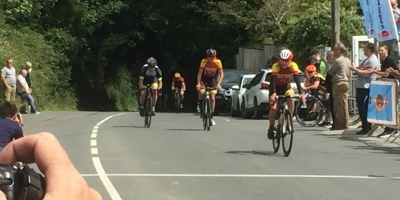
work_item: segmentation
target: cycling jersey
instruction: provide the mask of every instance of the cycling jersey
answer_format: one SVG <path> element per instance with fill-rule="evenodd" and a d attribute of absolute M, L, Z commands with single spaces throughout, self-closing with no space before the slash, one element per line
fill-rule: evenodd
<path fill-rule="evenodd" d="M 316 82 L 314 81 L 319 81 L 319 84 L 317 89 L 322 91 L 325 92 L 327 90 L 325 86 L 325 77 L 322 75 L 318 73 L 315 73 L 309 80 L 310 85 L 312 85 Z"/>
<path fill-rule="evenodd" d="M 162 80 L 162 73 L 159 67 L 157 66 L 156 65 L 154 71 L 150 71 L 149 68 L 147 64 L 146 64 L 142 67 L 139 78 L 144 80 L 143 81 L 144 85 L 149 84 L 157 83 L 157 82 Z"/>
<path fill-rule="evenodd" d="M 281 68 L 279 61 L 275 63 L 274 63 L 271 70 L 272 70 L 271 74 L 270 85 L 270 95 L 273 93 L 277 92 L 277 86 L 281 91 L 281 88 L 287 88 L 287 91 L 291 89 L 290 81 L 291 79 L 292 74 L 294 77 L 295 82 L 296 82 L 299 93 L 300 94 L 302 93 L 301 84 L 300 86 L 299 69 L 297 63 L 293 62 L 289 63 L 289 66 L 285 68 Z"/>
<path fill-rule="evenodd" d="M 203 69 L 203 76 L 210 77 L 215 77 L 216 74 L 218 70 L 222 70 L 223 69 L 222 65 L 222 61 L 221 63 L 220 59 L 215 58 L 213 62 L 209 62 L 207 58 L 203 58 L 205 59 L 202 59 L 200 65 L 200 69 Z"/>
<path fill-rule="evenodd" d="M 275 63 L 272 67 L 271 77 L 272 76 L 276 75 L 277 76 L 276 83 L 278 85 L 287 85 L 291 82 L 290 81 L 292 75 L 297 75 L 299 74 L 299 70 L 298 66 L 295 62 L 291 62 L 289 66 L 286 68 L 281 68 L 280 64 L 279 63 Z"/>
<path fill-rule="evenodd" d="M 173 78 L 174 87 L 179 88 L 181 89 L 182 87 L 183 82 L 184 84 L 184 78 L 182 77 L 178 78 Z"/>

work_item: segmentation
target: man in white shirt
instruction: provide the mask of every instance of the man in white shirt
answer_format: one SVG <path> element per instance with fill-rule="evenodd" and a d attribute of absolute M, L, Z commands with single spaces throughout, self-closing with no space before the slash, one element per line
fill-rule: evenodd
<path fill-rule="evenodd" d="M 25 78 L 27 74 L 27 70 L 25 69 L 23 69 L 17 78 L 17 91 L 18 95 L 27 100 L 31 108 L 31 113 L 40 114 L 37 110 L 34 103 L 34 100 L 31 94 L 31 90 L 29 87 Z"/>

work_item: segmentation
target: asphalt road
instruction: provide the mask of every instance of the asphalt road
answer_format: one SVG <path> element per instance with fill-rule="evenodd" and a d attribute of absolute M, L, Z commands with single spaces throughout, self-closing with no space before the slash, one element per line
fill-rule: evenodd
<path fill-rule="evenodd" d="M 304 128 L 295 123 L 295 137 L 293 150 L 289 157 L 284 157 L 281 151 L 276 154 L 272 153 L 272 142 L 266 139 L 267 120 L 246 120 L 231 118 L 227 116 L 215 117 L 216 125 L 208 132 L 203 130 L 199 116 L 192 114 L 157 113 L 149 129 L 143 127 L 143 120 L 136 113 L 88 112 L 44 112 L 39 115 L 24 115 L 25 122 L 24 131 L 29 134 L 45 131 L 55 134 L 65 148 L 74 164 L 87 181 L 90 186 L 99 191 L 104 200 L 118 199 L 131 200 L 226 200 L 305 199 L 332 200 L 345 199 L 357 200 L 396 199 L 400 194 L 398 187 L 399 180 L 393 177 L 400 177 L 398 147 L 375 146 L 346 137 L 341 137 L 322 128 Z M 104 119 L 117 114 L 122 114 L 110 118 Z"/>

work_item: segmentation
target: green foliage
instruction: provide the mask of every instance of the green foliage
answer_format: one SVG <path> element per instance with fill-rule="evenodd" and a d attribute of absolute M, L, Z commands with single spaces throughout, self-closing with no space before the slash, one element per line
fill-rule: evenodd
<path fill-rule="evenodd" d="M 29 61 L 33 64 L 32 71 L 32 88 L 36 104 L 39 110 L 55 109 L 62 110 L 70 110 L 76 108 L 76 99 L 72 89 L 69 84 L 70 74 L 70 70 L 58 67 L 59 63 L 66 62 L 67 57 L 55 51 L 53 47 L 46 43 L 43 36 L 33 31 L 26 27 L 21 27 L 16 29 L 11 26 L 4 23 L 4 18 L 0 18 L 0 59 L 5 65 L 5 60 L 12 57 L 17 73 L 25 66 L 25 62 Z"/>
<path fill-rule="evenodd" d="M 115 103 L 116 110 L 121 111 L 137 111 L 138 106 L 137 97 L 137 90 L 135 86 L 133 84 L 133 80 L 132 76 L 129 72 L 125 67 L 117 67 L 116 71 L 117 71 L 115 78 L 115 81 L 109 83 L 109 84 L 105 85 L 105 88 L 107 92 L 109 98 L 113 100 Z"/>
<path fill-rule="evenodd" d="M 331 36 L 331 24 L 330 5 L 329 1 L 324 3 L 316 3 L 314 4 L 304 12 L 305 14 L 300 14 L 289 21 L 287 26 L 281 37 L 281 43 L 287 45 L 295 54 L 295 59 L 303 66 L 309 63 L 310 49 L 319 46 L 330 46 Z M 363 22 L 362 17 L 356 14 L 356 10 L 354 7 L 348 8 L 341 7 L 340 17 L 340 29 L 341 41 L 348 46 L 352 44 L 352 36 L 363 34 Z"/>

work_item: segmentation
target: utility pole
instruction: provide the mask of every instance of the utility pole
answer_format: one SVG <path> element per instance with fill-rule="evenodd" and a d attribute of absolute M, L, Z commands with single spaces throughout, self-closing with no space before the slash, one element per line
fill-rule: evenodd
<path fill-rule="evenodd" d="M 331 48 L 333 48 L 336 43 L 340 41 L 340 0 L 331 0 L 331 20 L 332 18 L 331 27 Z"/>

